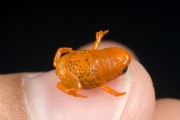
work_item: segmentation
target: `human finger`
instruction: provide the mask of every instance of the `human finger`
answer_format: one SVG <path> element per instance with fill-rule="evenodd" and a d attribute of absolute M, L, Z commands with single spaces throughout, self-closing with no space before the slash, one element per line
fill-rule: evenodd
<path fill-rule="evenodd" d="M 180 100 L 176 99 L 168 98 L 164 99 L 161 99 L 157 100 L 154 114 L 154 120 L 180 120 Z"/>
<path fill-rule="evenodd" d="M 98 88 L 87 90 L 82 90 L 81 93 L 89 97 L 86 99 L 70 96 L 60 91 L 55 87 L 57 82 L 59 82 L 59 78 L 55 75 L 55 71 L 52 71 L 44 73 L 35 77 L 29 78 L 27 74 L 18 79 L 23 83 L 22 86 L 24 93 L 21 98 L 26 102 L 24 111 L 26 111 L 28 116 L 32 119 L 47 120 L 51 119 L 55 120 L 64 119 L 62 120 L 69 119 L 79 119 L 77 120 L 86 119 L 101 119 L 105 120 L 114 119 L 112 120 L 120 119 L 124 119 L 133 120 L 136 118 L 140 120 L 146 119 L 147 120 L 152 118 L 153 111 L 154 105 L 154 92 L 152 84 L 150 77 L 144 68 L 137 61 L 133 59 L 130 65 L 127 73 L 123 76 L 118 77 L 117 79 L 107 83 L 111 87 L 119 91 L 124 91 L 128 93 L 123 96 L 116 97 L 103 91 Z M 114 45 L 108 41 L 107 44 L 102 44 L 101 48 L 110 46 Z M 118 44 L 119 47 L 122 47 L 122 45 Z"/>

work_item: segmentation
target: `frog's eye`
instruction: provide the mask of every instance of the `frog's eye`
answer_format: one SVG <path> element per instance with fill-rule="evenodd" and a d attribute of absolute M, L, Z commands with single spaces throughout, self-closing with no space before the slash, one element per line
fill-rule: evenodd
<path fill-rule="evenodd" d="M 128 69 L 128 66 L 125 66 L 122 71 L 122 75 L 126 73 Z"/>

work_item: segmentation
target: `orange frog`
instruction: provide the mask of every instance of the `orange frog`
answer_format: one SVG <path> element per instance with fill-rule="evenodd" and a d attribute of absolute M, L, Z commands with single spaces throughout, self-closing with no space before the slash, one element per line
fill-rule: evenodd
<path fill-rule="evenodd" d="M 118 92 L 111 88 L 106 85 L 106 82 L 110 81 L 125 73 L 131 60 L 131 57 L 129 53 L 125 50 L 121 48 L 115 47 L 106 48 L 99 50 L 97 50 L 98 47 L 104 35 L 108 33 L 108 30 L 104 31 L 100 31 L 96 33 L 96 40 L 94 44 L 93 45 L 91 50 L 87 50 L 77 51 L 71 49 L 73 48 L 62 47 L 64 48 L 59 48 L 56 53 L 53 64 L 56 69 L 56 74 L 61 80 L 62 81 L 56 84 L 59 89 L 67 94 L 77 97 L 81 97 L 86 98 L 84 95 L 77 93 L 84 88 L 90 89 L 95 87 L 100 86 L 101 89 L 115 96 L 120 96 L 125 94 L 127 92 Z M 62 56 L 63 53 L 68 53 L 66 54 Z"/>

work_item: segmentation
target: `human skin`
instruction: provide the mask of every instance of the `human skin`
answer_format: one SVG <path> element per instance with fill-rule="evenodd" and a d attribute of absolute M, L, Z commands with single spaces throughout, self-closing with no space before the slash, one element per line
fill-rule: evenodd
<path fill-rule="evenodd" d="M 155 95 L 153 84 L 150 76 L 143 66 L 140 64 L 132 51 L 124 46 L 114 42 L 106 41 L 102 42 L 99 49 L 112 46 L 116 46 L 125 48 L 129 50 L 132 55 L 133 59 L 129 66 L 128 72 L 123 76 L 118 77 L 117 79 L 112 81 L 108 83 L 114 89 L 128 92 L 124 96 L 116 97 L 105 92 L 97 88 L 86 90 L 81 91 L 81 93 L 86 94 L 89 98 L 79 98 L 68 95 L 60 91 L 56 88 L 56 84 L 59 80 L 55 74 L 54 70 L 48 72 L 28 73 L 16 73 L 10 74 L 0 75 L 0 119 L 3 120 L 24 120 L 28 119 L 37 120 L 51 120 L 49 119 L 57 120 L 62 119 L 64 120 L 73 119 L 71 118 L 81 120 L 81 119 L 92 120 L 100 119 L 107 120 L 180 120 L 180 101 L 176 99 L 171 98 L 167 98 L 156 100 Z M 79 49 L 87 49 L 91 48 L 91 44 L 87 44 Z"/>

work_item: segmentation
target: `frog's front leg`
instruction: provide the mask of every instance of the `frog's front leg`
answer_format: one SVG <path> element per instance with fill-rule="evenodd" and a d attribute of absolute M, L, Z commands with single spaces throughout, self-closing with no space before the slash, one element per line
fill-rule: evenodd
<path fill-rule="evenodd" d="M 77 93 L 82 89 L 81 87 L 77 88 L 67 88 L 61 83 L 63 82 L 59 82 L 58 84 L 57 82 L 57 88 L 66 93 L 67 94 L 77 97 L 87 98 L 88 97 L 80 94 Z"/>
<path fill-rule="evenodd" d="M 115 90 L 104 84 L 102 86 L 101 84 L 101 89 L 117 97 L 120 96 L 124 95 L 125 94 L 127 93 L 125 92 L 118 92 Z"/>
<path fill-rule="evenodd" d="M 63 53 L 67 53 L 72 51 L 72 48 L 68 48 L 64 47 L 65 48 L 59 48 L 56 53 L 54 58 L 54 62 L 53 63 L 54 67 L 56 67 L 56 65 Z"/>

